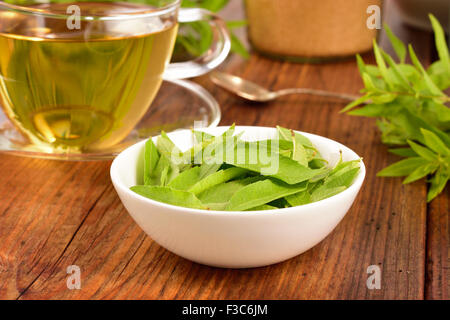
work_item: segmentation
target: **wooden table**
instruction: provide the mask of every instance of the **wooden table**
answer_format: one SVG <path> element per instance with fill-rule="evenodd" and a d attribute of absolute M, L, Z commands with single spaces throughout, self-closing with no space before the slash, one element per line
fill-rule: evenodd
<path fill-rule="evenodd" d="M 343 105 L 340 101 L 308 96 L 292 96 L 265 105 L 249 104 L 212 85 L 207 78 L 197 80 L 215 96 L 221 105 L 223 116 L 221 125 L 229 125 L 235 122 L 240 125 L 284 126 L 329 137 L 348 146 L 363 156 L 367 169 L 366 181 L 354 205 L 340 224 L 323 242 L 307 252 L 288 261 L 263 268 L 235 270 L 213 268 L 190 262 L 167 251 L 146 236 L 126 212 L 112 186 L 109 176 L 110 162 L 69 162 L 36 160 L 0 154 L 0 298 L 9 299 L 341 299 L 449 299 L 449 189 L 430 204 L 426 203 L 426 185 L 423 180 L 409 185 L 402 185 L 401 179 L 385 179 L 375 177 L 378 171 L 397 160 L 381 142 L 374 120 L 338 114 Z M 252 80 L 271 89 L 294 87 L 309 87 L 356 94 L 362 85 L 354 60 L 317 65 L 284 63 L 253 54 L 247 62 L 233 55 L 221 69 Z M 387 19 L 404 40 L 412 42 L 425 65 L 435 58 L 431 34 L 405 27 L 392 15 Z M 381 290 L 369 290 L 366 286 L 368 265 L 379 265 L 382 271 Z M 78 265 L 81 269 L 81 290 L 68 290 L 66 284 L 68 265 Z M 242 14 L 238 1 L 233 3 L 226 15 Z M 363 58 L 373 61 L 370 53 Z"/>

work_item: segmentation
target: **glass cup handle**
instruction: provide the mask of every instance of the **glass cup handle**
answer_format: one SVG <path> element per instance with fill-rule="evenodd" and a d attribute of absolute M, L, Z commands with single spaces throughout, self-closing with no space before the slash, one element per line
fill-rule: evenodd
<path fill-rule="evenodd" d="M 202 75 L 214 69 L 224 61 L 228 55 L 231 47 L 230 38 L 227 29 L 223 20 L 216 15 L 207 10 L 198 8 L 182 8 L 179 12 L 179 16 L 178 20 L 180 23 L 200 21 L 208 21 L 213 30 L 213 44 L 205 54 L 191 61 L 171 63 L 167 66 L 163 76 L 164 80 L 170 80 L 190 78 Z"/>

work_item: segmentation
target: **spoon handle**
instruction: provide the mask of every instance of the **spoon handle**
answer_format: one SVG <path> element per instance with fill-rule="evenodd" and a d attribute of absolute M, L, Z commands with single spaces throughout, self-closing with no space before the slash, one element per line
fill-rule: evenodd
<path fill-rule="evenodd" d="M 359 96 L 354 95 L 337 93 L 320 90 L 305 88 L 292 88 L 288 89 L 283 89 L 276 92 L 277 96 L 289 95 L 294 94 L 304 94 L 320 96 L 327 97 L 337 98 L 349 101 L 353 101 L 359 98 Z"/>

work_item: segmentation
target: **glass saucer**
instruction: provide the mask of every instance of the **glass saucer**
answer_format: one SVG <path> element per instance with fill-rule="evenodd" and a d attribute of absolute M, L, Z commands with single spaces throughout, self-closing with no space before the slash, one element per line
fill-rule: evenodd
<path fill-rule="evenodd" d="M 110 149 L 97 152 L 76 153 L 69 151 L 54 150 L 50 146 L 34 145 L 13 126 L 0 108 L 0 153 L 4 153 L 36 158 L 67 160 L 110 160 L 127 147 L 151 136 L 158 135 L 162 130 L 169 132 L 193 127 L 195 122 L 195 127 L 214 127 L 218 125 L 221 115 L 218 103 L 203 87 L 190 81 L 182 80 L 172 80 L 163 82 L 160 90 L 148 111 L 132 132 L 121 142 Z"/>

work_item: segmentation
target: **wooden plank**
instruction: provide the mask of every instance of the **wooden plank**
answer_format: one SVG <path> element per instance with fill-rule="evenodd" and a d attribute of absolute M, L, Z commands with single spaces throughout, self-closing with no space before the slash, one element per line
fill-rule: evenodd
<path fill-rule="evenodd" d="M 108 173 L 108 162 L 71 162 L 51 161 L 22 158 L 4 155 L 0 155 L 0 174 L 1 178 L 0 193 L 0 299 L 14 299 L 19 297 L 41 274 L 45 269 L 55 264 L 71 242 L 73 236 L 80 227 L 101 195 L 110 184 Z"/>
<path fill-rule="evenodd" d="M 425 299 L 431 299 L 449 300 L 449 295 L 450 289 L 450 214 L 450 190 L 448 186 L 445 191 L 428 205 L 427 232 L 427 247 L 426 284 Z"/>

